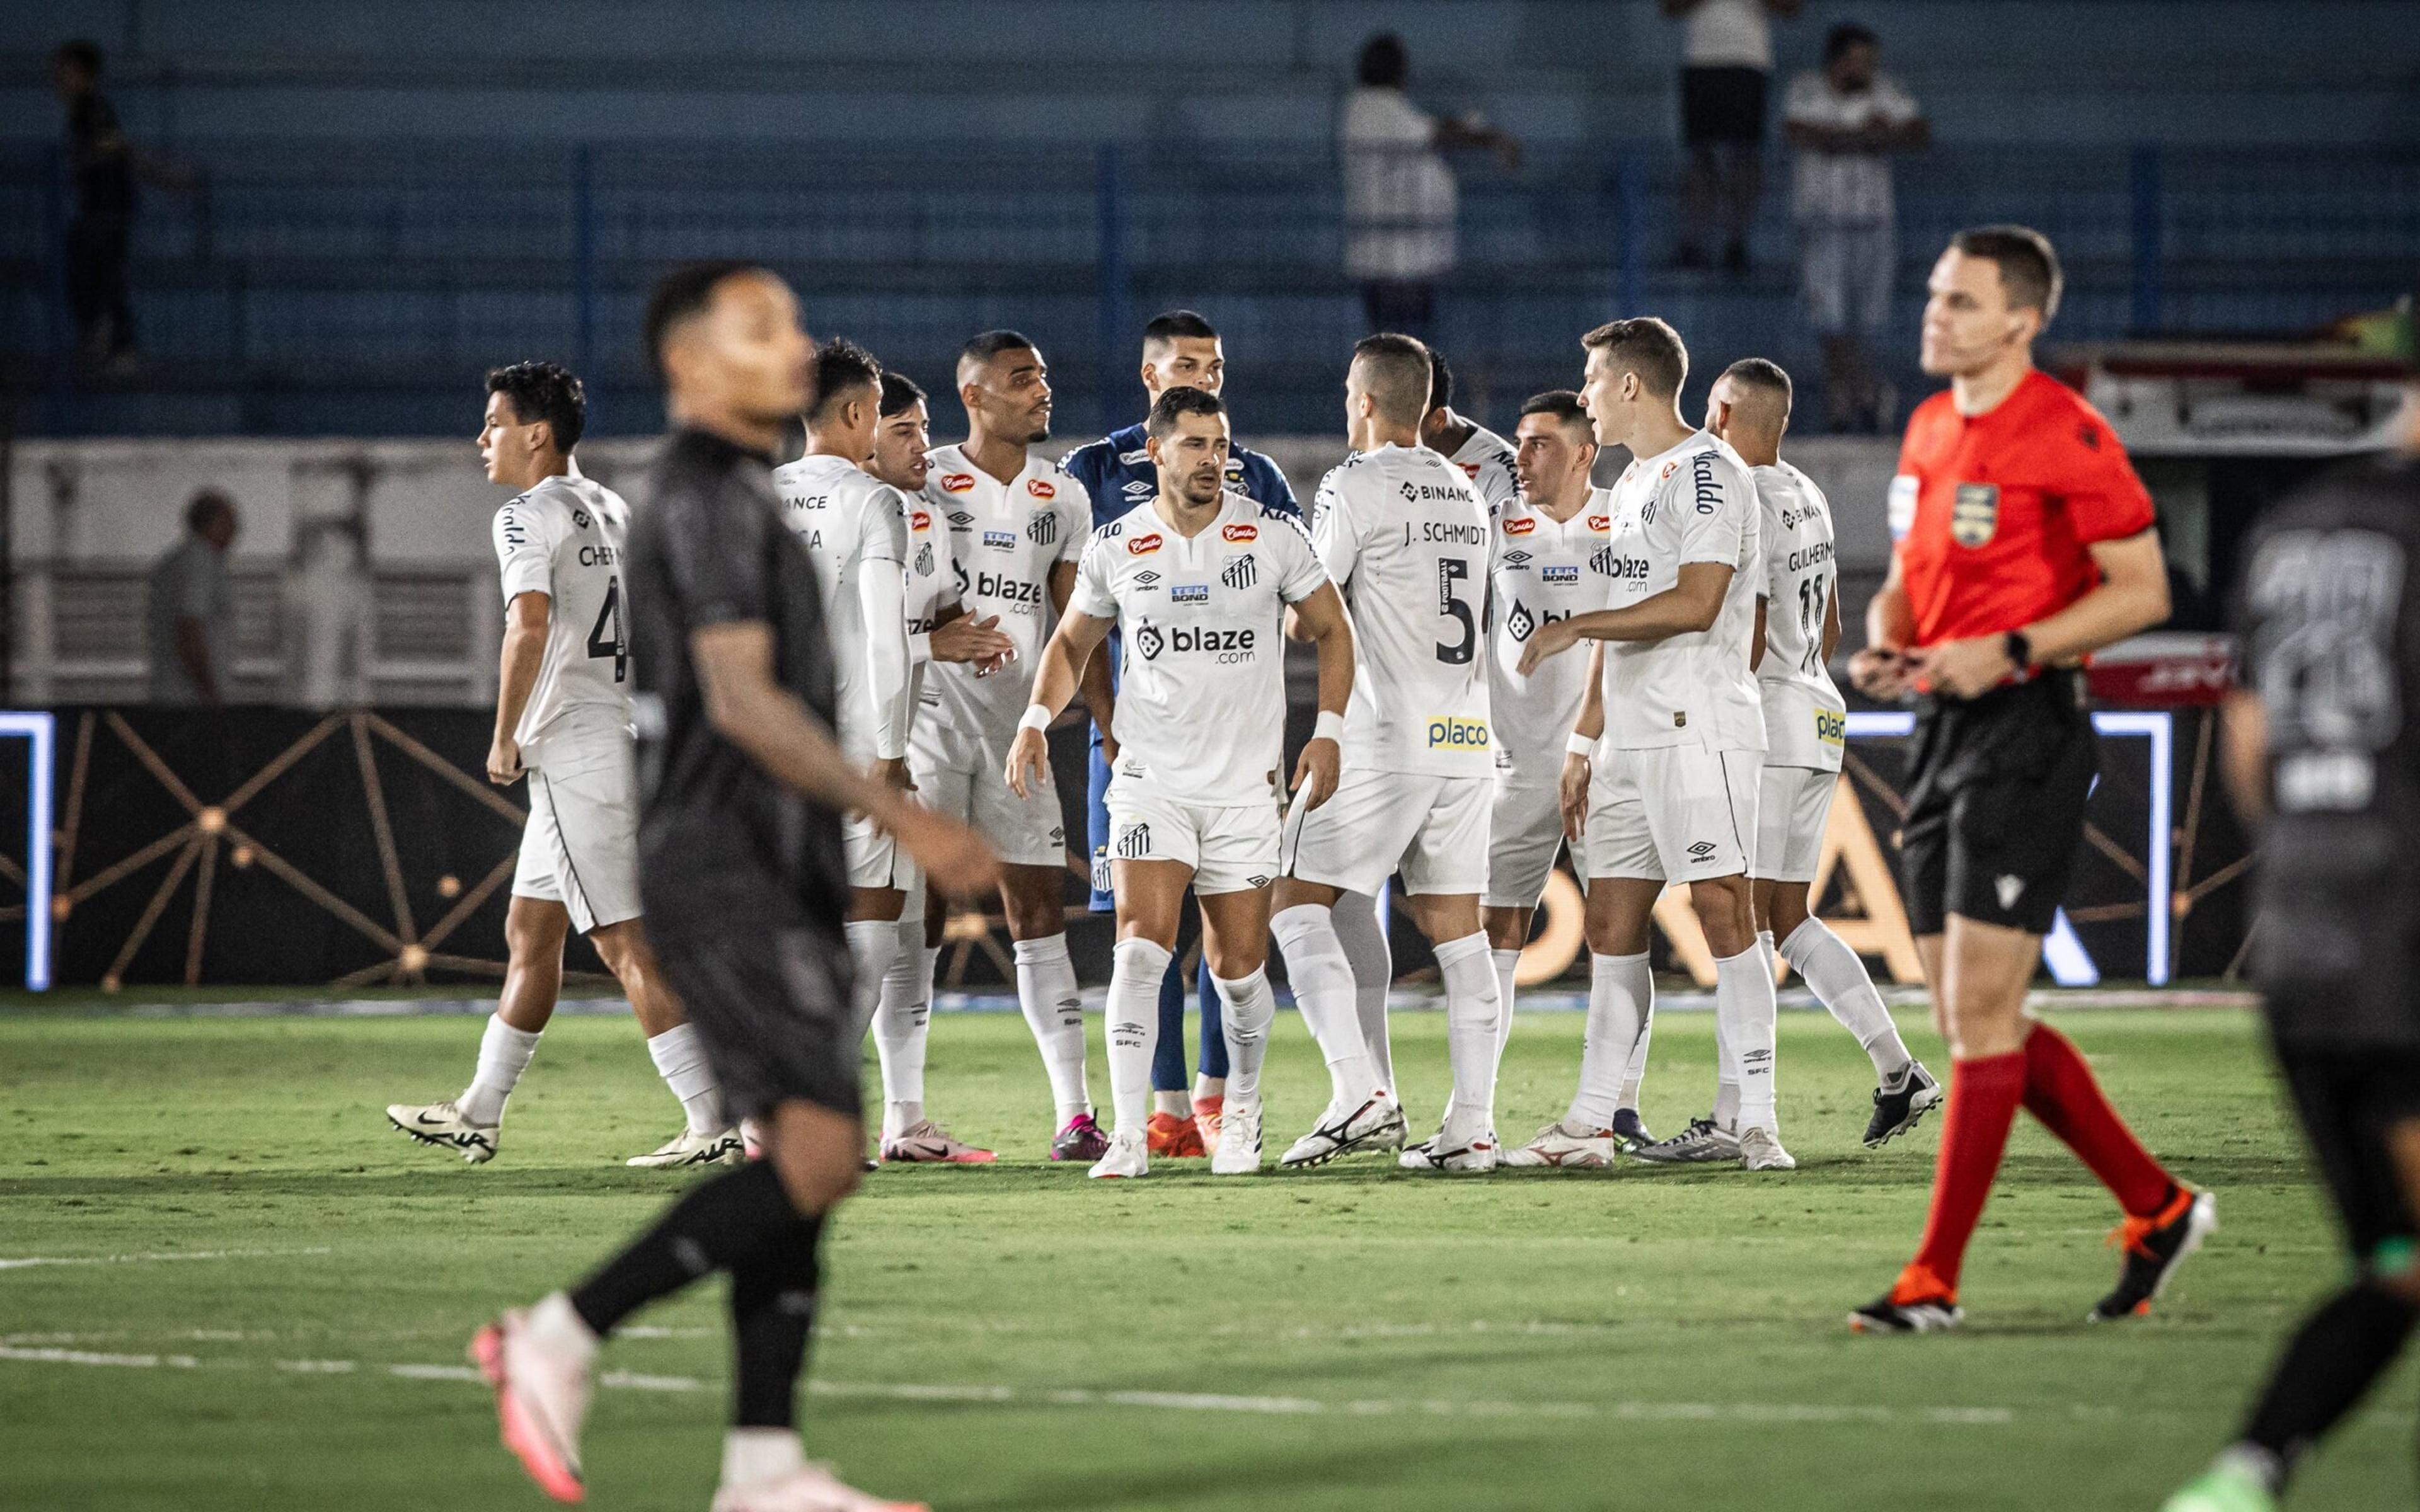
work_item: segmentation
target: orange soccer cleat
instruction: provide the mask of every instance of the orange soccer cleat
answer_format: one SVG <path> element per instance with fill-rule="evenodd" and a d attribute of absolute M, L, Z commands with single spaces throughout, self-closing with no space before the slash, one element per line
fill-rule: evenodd
<path fill-rule="evenodd" d="M 1150 1156 L 1177 1159 L 1204 1157 L 1208 1152 L 1199 1127 L 1193 1118 L 1154 1112 L 1147 1123 L 1147 1149 Z"/>

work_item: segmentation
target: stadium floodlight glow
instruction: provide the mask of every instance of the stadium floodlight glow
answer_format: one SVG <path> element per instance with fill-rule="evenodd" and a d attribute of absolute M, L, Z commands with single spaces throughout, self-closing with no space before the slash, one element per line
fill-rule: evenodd
<path fill-rule="evenodd" d="M 55 720 L 52 713 L 37 711 L 0 711 L 0 737 L 23 736 L 29 741 L 25 880 L 25 988 L 44 992 L 51 984 L 50 947 L 52 902 L 53 769 Z"/>
<path fill-rule="evenodd" d="M 2103 736 L 2144 737 L 2149 741 L 2149 812 L 2147 837 L 2146 982 L 2163 986 L 2170 980 L 2172 760 L 2175 718 L 2167 712 L 2099 712 L 2092 716 L 2096 733 Z M 2061 986 L 2091 986 L 2100 981 L 2100 971 L 2061 908 L 2044 943 L 2044 961 Z M 1913 713 L 1887 711 L 1849 713 L 1845 732 L 1852 738 L 1904 738 L 1913 733 L 1916 721 Z"/>

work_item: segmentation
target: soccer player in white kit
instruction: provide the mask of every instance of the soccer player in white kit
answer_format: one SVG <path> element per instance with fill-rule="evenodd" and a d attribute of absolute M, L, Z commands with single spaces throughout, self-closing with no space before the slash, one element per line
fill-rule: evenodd
<path fill-rule="evenodd" d="M 1357 1011 L 1355 977 L 1333 925 L 1332 911 L 1348 893 L 1373 897 L 1400 872 L 1413 918 L 1433 942 L 1446 991 L 1453 1099 L 1436 1137 L 1403 1153 L 1408 1169 L 1484 1172 L 1497 1164 L 1492 1102 L 1498 992 L 1478 911 L 1484 886 L 1493 779 L 1481 623 L 1492 534 L 1485 512 L 1460 471 L 1418 440 L 1431 379 L 1427 348 L 1410 336 L 1381 333 L 1357 344 L 1345 384 L 1352 456 L 1323 479 L 1314 508 L 1313 538 L 1324 564 L 1352 609 L 1357 666 L 1342 744 L 1342 777 L 1330 803 L 1288 813 L 1273 928 L 1301 1011 L 1330 1069 L 1333 1099 L 1311 1131 L 1286 1152 L 1284 1165 L 1314 1165 L 1357 1150 L 1397 1148 L 1404 1135 L 1404 1114 L 1378 1072 Z"/>
<path fill-rule="evenodd" d="M 1230 1057 L 1220 1141 L 1211 1159 L 1214 1174 L 1252 1174 L 1262 1166 L 1261 1071 L 1276 1006 L 1265 973 L 1271 879 L 1278 869 L 1286 625 L 1318 650 L 1320 716 L 1292 780 L 1297 804 L 1314 810 L 1336 791 L 1345 709 L 1354 680 L 1354 640 L 1342 602 L 1298 519 L 1223 486 L 1231 442 L 1223 402 L 1202 390 L 1178 386 L 1160 394 L 1147 422 L 1146 443 L 1160 482 L 1155 500 L 1099 528 L 1084 552 L 1069 610 L 1044 654 L 1005 774 L 1017 794 L 1051 792 L 1045 732 L 1077 692 L 1081 673 L 1114 625 L 1121 628 L 1122 663 L 1109 728 L 1119 743 L 1108 801 L 1118 938 L 1107 1011 L 1115 1129 L 1091 1177 L 1128 1178 L 1147 1175 L 1152 1059 L 1159 1025 L 1158 999 L 1188 886 L 1202 907 L 1203 949 L 1221 1004 Z"/>
<path fill-rule="evenodd" d="M 835 340 L 817 349 L 814 405 L 805 416 L 808 452 L 772 473 L 789 528 L 804 542 L 818 571 L 827 633 L 836 673 L 836 733 L 844 755 L 890 787 L 907 789 L 907 744 L 914 705 L 907 583 L 914 556 L 906 498 L 864 470 L 880 423 L 881 368 L 872 354 L 852 341 Z M 843 825 L 852 896 L 845 927 L 854 970 L 855 1008 L 861 1025 L 869 1024 L 900 948 L 900 921 L 908 895 L 923 883 L 904 851 L 862 814 L 850 814 Z M 956 1164 L 988 1164 L 994 1153 L 957 1140 L 922 1113 L 920 1097 L 911 1121 L 887 1094 L 882 1158 Z"/>
<path fill-rule="evenodd" d="M 1030 699 L 1035 660 L 1074 589 L 1077 563 L 1091 530 L 1091 502 L 1083 488 L 1055 462 L 1030 450 L 1048 438 L 1053 398 L 1045 361 L 1030 340 L 1013 332 L 993 331 L 972 338 L 961 352 L 955 376 L 970 429 L 967 442 L 935 449 L 923 497 L 951 531 L 960 598 L 973 615 L 996 617 L 1016 646 L 1013 659 L 995 675 L 964 665 L 939 666 L 926 681 L 910 746 L 911 771 L 923 803 L 970 825 L 994 845 L 1003 861 L 1001 895 L 1014 948 L 1018 1001 L 1045 1061 L 1056 1111 L 1050 1159 L 1094 1161 L 1107 1149 L 1107 1136 L 1094 1120 L 1085 1075 L 1086 1044 L 1080 995 L 1064 936 L 1065 840 L 1063 813 L 1054 789 L 1015 795 L 1005 782 L 1006 756 Z"/>
<path fill-rule="evenodd" d="M 959 601 L 949 527 L 922 495 L 929 474 L 929 416 L 924 390 L 898 372 L 885 370 L 880 376 L 879 415 L 866 471 L 905 500 L 906 552 L 903 608 L 909 654 L 909 724 L 931 716 L 920 694 L 933 662 L 964 663 L 997 671 L 1014 645 L 998 628 L 998 617 L 970 617 Z M 884 1097 L 882 1152 L 885 1161 L 948 1162 L 957 1145 L 944 1134 L 929 1136 L 910 1132 L 927 1121 L 924 1081 L 940 919 L 939 909 L 931 910 L 935 933 L 927 935 L 927 888 L 903 875 L 904 903 L 872 1024 Z"/>
<path fill-rule="evenodd" d="M 660 1074 L 685 1108 L 686 1128 L 656 1151 L 628 1160 L 629 1166 L 671 1168 L 737 1162 L 742 1141 L 727 1120 L 705 1051 L 659 970 L 641 926 L 636 872 L 637 796 L 620 572 L 628 509 L 621 498 L 582 475 L 572 454 L 584 427 L 584 392 L 578 378 L 554 363 L 522 363 L 490 371 L 479 444 L 489 481 L 520 491 L 498 510 L 492 527 L 508 621 L 503 643 L 495 729 L 486 768 L 500 787 L 529 778 L 529 809 L 506 918 L 507 969 L 497 1010 L 486 1025 L 473 1083 L 457 1098 L 429 1105 L 390 1104 L 389 1121 L 418 1142 L 458 1152 L 473 1165 L 495 1158 L 504 1107 L 558 1003 L 566 932 L 578 928 L 627 992 Z"/>
<path fill-rule="evenodd" d="M 1832 518 L 1823 491 L 1778 453 L 1791 413 L 1792 386 L 1787 372 L 1766 359 L 1750 358 L 1732 363 L 1710 390 L 1706 428 L 1731 447 L 1749 467 L 1761 505 L 1766 586 L 1759 612 L 1765 640 L 1757 670 L 1768 740 L 1759 795 L 1759 833 L 1750 873 L 1761 949 L 1787 961 L 1833 1016 L 1857 1038 L 1873 1063 L 1878 1083 L 1864 1144 L 1873 1149 L 1912 1129 L 1944 1096 L 1935 1079 L 1909 1052 L 1856 952 L 1809 912 L 1809 895 L 1842 761 L 1846 705 L 1827 669 L 1840 633 Z M 1723 1122 L 1720 1093 L 1715 1122 Z"/>
<path fill-rule="evenodd" d="M 1575 733 L 1589 735 L 1601 717 L 1600 767 L 1576 750 L 1567 757 L 1567 790 L 1585 788 L 1591 992 L 1579 1088 L 1570 1110 L 1527 1147 L 1536 1165 L 1604 1165 L 1612 1159 L 1614 1103 L 1652 993 L 1647 955 L 1652 907 L 1668 881 L 1688 884 L 1692 906 L 1716 961 L 1716 1022 L 1743 1090 L 1736 1130 L 1706 1129 L 1736 1143 L 1737 1159 L 1751 1171 L 1794 1167 L 1778 1139 L 1775 1095 L 1776 982 L 1755 936 L 1748 875 L 1757 830 L 1757 795 L 1764 744 L 1761 702 L 1751 667 L 1756 595 L 1763 581 L 1758 503 L 1745 466 L 1717 438 L 1688 426 L 1676 409 L 1687 356 L 1677 332 L 1654 316 L 1614 321 L 1589 333 L 1584 399 L 1601 443 L 1626 445 L 1634 458 L 1614 488 L 1611 606 L 1539 627 L 1519 662 L 1526 675 L 1585 638 L 1604 642 L 1602 686 Z M 1639 1159 L 1669 1158 L 1668 1142 L 1637 1151 Z"/>
<path fill-rule="evenodd" d="M 1497 787 L 1492 813 L 1488 883 L 1481 905 L 1499 989 L 1498 1064 L 1512 1026 L 1518 963 L 1556 860 L 1566 843 L 1559 789 L 1566 748 L 1589 688 L 1590 668 L 1585 658 L 1562 657 L 1526 678 L 1516 671 L 1523 649 L 1539 626 L 1604 606 L 1610 584 L 1610 490 L 1591 487 L 1590 475 L 1599 452 L 1589 415 L 1575 392 L 1551 391 L 1526 401 L 1515 432 L 1516 491 L 1495 510 L 1496 548 L 1490 577 L 1488 662 Z M 1650 1035 L 1643 1021 L 1611 1127 L 1624 1149 L 1652 1142 L 1637 1110 L 1637 1096 Z M 1585 858 L 1574 843 L 1575 866 L 1585 876 Z"/>

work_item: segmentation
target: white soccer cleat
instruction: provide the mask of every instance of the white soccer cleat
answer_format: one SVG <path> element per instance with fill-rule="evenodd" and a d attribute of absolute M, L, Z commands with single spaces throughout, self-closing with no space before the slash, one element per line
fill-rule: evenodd
<path fill-rule="evenodd" d="M 1402 1149 L 1405 1123 L 1400 1108 L 1383 1093 L 1375 1093 L 1357 1105 L 1341 1099 L 1330 1102 L 1312 1130 L 1291 1147 L 1280 1163 L 1285 1168 L 1302 1168 L 1319 1165 L 1349 1153 Z"/>
<path fill-rule="evenodd" d="M 1546 1167 L 1575 1169 L 1604 1169 L 1615 1165 L 1621 1139 L 1611 1129 L 1593 1129 L 1559 1120 L 1543 1127 L 1527 1146 L 1502 1151 L 1499 1163 L 1508 1167 Z"/>
<path fill-rule="evenodd" d="M 1257 1174 L 1263 1167 L 1263 1105 L 1258 1102 L 1230 1101 L 1223 1109 L 1218 1141 L 1211 1155 L 1211 1171 L 1217 1175 Z"/>
<path fill-rule="evenodd" d="M 1750 1171 L 1783 1171 L 1795 1169 L 1797 1162 L 1781 1145 L 1774 1132 L 1760 1126 L 1745 1129 L 1738 1138 L 1739 1157 L 1742 1168 Z"/>
<path fill-rule="evenodd" d="M 546 1494 L 562 1503 L 579 1503 L 584 1496 L 579 1445 L 592 1389 L 585 1362 L 566 1359 L 536 1337 L 525 1310 L 511 1310 L 474 1335 L 469 1353 L 495 1393 L 502 1442 Z"/>
<path fill-rule="evenodd" d="M 1390 1122 L 1379 1130 L 1364 1148 L 1373 1152 L 1399 1151 L 1404 1149 L 1408 1134 L 1408 1122 L 1400 1103 L 1392 1092 L 1378 1093 L 1390 1117 Z"/>
<path fill-rule="evenodd" d="M 450 1100 L 428 1105 L 390 1104 L 385 1111 L 392 1125 L 416 1142 L 458 1152 L 469 1165 L 486 1164 L 496 1156 L 500 1136 L 500 1124 L 481 1126 L 465 1119 L 456 1101 Z"/>
<path fill-rule="evenodd" d="M 1143 1131 L 1121 1128 L 1109 1134 L 1107 1151 L 1088 1171 L 1088 1177 L 1098 1179 L 1141 1178 L 1148 1174 L 1149 1163 L 1147 1138 Z"/>
<path fill-rule="evenodd" d="M 925 1504 L 898 1502 L 880 1498 L 843 1484 L 825 1466 L 810 1463 L 794 1472 L 767 1480 L 721 1487 L 713 1498 L 710 1512 L 930 1512 Z"/>
<path fill-rule="evenodd" d="M 1483 1127 L 1456 1129 L 1457 1119 L 1449 1119 L 1435 1137 L 1404 1149 L 1399 1156 L 1400 1168 L 1425 1173 L 1479 1174 L 1495 1170 L 1500 1162 L 1499 1144 L 1492 1129 Z"/>
<path fill-rule="evenodd" d="M 1661 1164 L 1699 1164 L 1733 1162 L 1740 1157 L 1740 1136 L 1714 1123 L 1711 1119 L 1694 1119 L 1681 1134 L 1629 1152 L 1634 1160 Z"/>
<path fill-rule="evenodd" d="M 737 1128 L 729 1128 L 719 1132 L 702 1134 L 687 1129 L 652 1152 L 627 1160 L 626 1165 L 638 1168 L 676 1169 L 699 1166 L 742 1164 L 746 1158 L 743 1139 Z"/>

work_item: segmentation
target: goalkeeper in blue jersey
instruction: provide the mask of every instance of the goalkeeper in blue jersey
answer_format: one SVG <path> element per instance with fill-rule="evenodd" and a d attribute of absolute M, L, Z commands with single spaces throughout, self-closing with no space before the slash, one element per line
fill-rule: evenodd
<path fill-rule="evenodd" d="M 1200 1074 L 1187 1088 L 1184 1030 L 1185 983 L 1181 959 L 1171 964 L 1160 991 L 1160 1022 L 1152 1075 L 1156 1107 L 1149 1123 L 1149 1155 L 1167 1159 L 1206 1155 L 1217 1143 L 1228 1061 L 1218 998 L 1205 961 L 1197 988 L 1202 1010 Z M 1183 386 L 1220 393 L 1226 364 L 1218 333 L 1202 316 L 1187 309 L 1160 315 L 1144 327 L 1140 378 L 1152 402 L 1166 389 Z M 1095 530 L 1151 500 L 1158 487 L 1156 472 L 1145 450 L 1145 426 L 1139 423 L 1070 453 L 1061 464 L 1091 495 Z M 1110 773 L 1102 733 L 1096 728 L 1093 734 L 1088 792 L 1094 911 L 1111 912 L 1108 853 L 1109 823 L 1105 799 Z M 1299 515 L 1299 507 L 1281 470 L 1266 456 L 1235 445 L 1226 467 L 1225 486 L 1269 507 Z M 1118 656 L 1114 640 L 1088 675 L 1113 677 Z"/>

